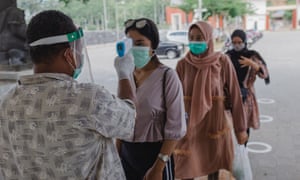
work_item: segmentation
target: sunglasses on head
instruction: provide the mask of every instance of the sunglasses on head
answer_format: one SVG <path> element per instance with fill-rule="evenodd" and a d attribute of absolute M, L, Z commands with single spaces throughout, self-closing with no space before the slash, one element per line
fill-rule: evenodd
<path fill-rule="evenodd" d="M 130 19 L 128 20 L 124 23 L 126 29 L 127 28 L 134 26 L 139 29 L 140 29 L 144 28 L 147 24 L 147 21 L 145 19 L 139 20 Z"/>

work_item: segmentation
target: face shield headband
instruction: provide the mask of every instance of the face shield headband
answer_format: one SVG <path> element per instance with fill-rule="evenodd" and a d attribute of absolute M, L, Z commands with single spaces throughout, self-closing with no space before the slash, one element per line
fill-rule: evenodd
<path fill-rule="evenodd" d="M 28 45 L 32 47 L 42 45 L 51 45 L 55 44 L 68 42 L 70 43 L 83 37 L 83 33 L 82 28 L 79 28 L 77 31 L 70 33 L 62 35 L 52 36 L 50 37 L 42 38 L 31 43 Z"/>

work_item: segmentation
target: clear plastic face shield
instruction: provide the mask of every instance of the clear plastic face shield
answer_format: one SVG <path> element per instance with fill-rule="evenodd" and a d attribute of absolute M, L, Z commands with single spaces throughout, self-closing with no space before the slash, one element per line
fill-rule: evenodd
<path fill-rule="evenodd" d="M 80 27 L 78 30 L 71 33 L 43 38 L 33 42 L 29 44 L 31 47 L 36 46 L 47 45 L 51 45 L 61 43 L 69 43 L 73 56 L 73 60 L 67 59 L 66 60 L 66 61 L 73 70 L 73 78 L 78 80 L 80 82 L 94 82 L 94 80 L 91 69 L 91 66 L 86 46 L 83 35 L 83 31 Z M 73 62 L 70 61 L 75 61 Z"/>

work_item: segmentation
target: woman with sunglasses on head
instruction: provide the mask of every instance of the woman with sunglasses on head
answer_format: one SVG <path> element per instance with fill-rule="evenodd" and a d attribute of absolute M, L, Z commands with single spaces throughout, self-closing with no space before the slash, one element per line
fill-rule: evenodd
<path fill-rule="evenodd" d="M 259 112 L 255 94 L 254 84 L 257 76 L 265 80 L 265 84 L 270 84 L 270 80 L 266 64 L 262 57 L 257 51 L 247 49 L 246 37 L 246 33 L 242 30 L 238 29 L 232 33 L 231 38 L 232 45 L 233 49 L 226 52 L 226 54 L 230 57 L 231 61 L 235 68 L 238 79 L 241 92 L 243 100 L 243 105 L 246 113 L 247 121 L 247 128 L 248 126 L 247 132 L 249 137 L 250 132 L 250 128 L 258 129 L 260 125 L 259 116 Z"/>
<path fill-rule="evenodd" d="M 183 94 L 180 82 L 176 72 L 161 63 L 155 53 L 155 49 L 159 46 L 159 34 L 156 25 L 151 20 L 144 18 L 132 19 L 125 22 L 125 33 L 127 37 L 132 39 L 133 45 L 131 52 L 134 59 L 135 68 L 130 80 L 132 88 L 136 91 L 136 106 L 137 113 L 134 137 L 132 141 L 117 141 L 120 156 L 127 180 L 174 180 L 174 167 L 172 153 L 178 140 L 184 136 L 186 131 L 186 124 L 184 116 Z"/>
<path fill-rule="evenodd" d="M 187 133 L 185 137 L 179 141 L 174 152 L 175 168 L 176 179 L 191 179 L 208 175 L 208 180 L 213 180 L 218 179 L 220 169 L 232 170 L 234 152 L 233 148 L 232 129 L 234 130 L 237 140 L 239 144 L 244 144 L 247 139 L 245 115 L 242 105 L 242 101 L 234 68 L 228 57 L 220 52 L 214 52 L 213 41 L 213 29 L 207 22 L 199 21 L 190 26 L 188 33 L 190 50 L 183 59 L 178 62 L 176 69 L 182 84 L 183 88 L 185 108 L 187 115 Z M 225 101 L 226 97 L 232 106 L 231 112 L 232 120 L 226 110 L 225 105 Z"/>

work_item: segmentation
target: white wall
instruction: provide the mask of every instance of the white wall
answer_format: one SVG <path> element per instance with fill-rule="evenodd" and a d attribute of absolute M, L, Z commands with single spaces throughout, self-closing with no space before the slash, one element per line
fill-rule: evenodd
<path fill-rule="evenodd" d="M 246 19 L 246 29 L 255 29 L 255 23 L 257 23 L 257 30 L 265 30 L 266 28 L 266 15 L 250 15 L 252 16 L 247 16 Z"/>
<path fill-rule="evenodd" d="M 171 14 L 171 26 L 172 24 L 171 29 L 174 30 L 179 30 L 183 28 L 183 21 L 180 13 L 175 13 Z"/>
<path fill-rule="evenodd" d="M 260 14 L 258 15 L 266 14 L 266 0 L 249 0 L 250 4 L 251 2 L 255 10 L 255 14 Z"/>
<path fill-rule="evenodd" d="M 247 15 L 245 21 L 246 19 L 246 29 L 254 29 L 255 27 L 255 23 L 256 21 L 258 31 L 259 30 L 265 30 L 266 26 L 266 0 L 248 0 L 252 5 L 255 11 L 256 12 L 252 15 Z"/>

